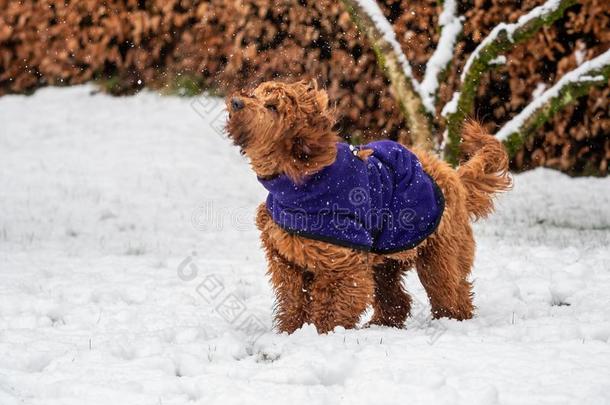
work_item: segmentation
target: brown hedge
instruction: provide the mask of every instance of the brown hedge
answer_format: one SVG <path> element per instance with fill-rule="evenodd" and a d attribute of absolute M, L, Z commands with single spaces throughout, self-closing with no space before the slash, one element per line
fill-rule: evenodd
<path fill-rule="evenodd" d="M 337 0 L 238 0 L 64 1 L 0 1 L 0 94 L 29 91 L 44 85 L 76 84 L 95 79 L 103 79 L 114 93 L 130 93 L 144 86 L 159 87 L 188 83 L 225 92 L 272 78 L 315 77 L 326 87 L 342 118 L 338 125 L 346 136 L 364 138 L 397 137 L 405 128 L 372 53 Z M 550 85 L 578 62 L 577 58 L 590 58 L 610 48 L 610 3 L 606 0 L 586 0 L 568 11 L 564 18 L 509 54 L 507 64 L 488 74 L 480 87 L 475 114 L 494 130 L 527 104 L 535 90 Z M 512 164 L 516 170 L 544 164 L 575 174 L 607 173 L 610 156 L 610 133 L 609 88 L 592 90 L 589 95 L 564 111 L 547 124 L 516 156 Z M 439 37 L 436 26 L 439 7 L 435 0 L 385 0 L 380 2 L 397 32 L 399 39 L 419 79 Z M 467 18 L 455 61 L 441 87 L 441 100 L 448 100 L 456 86 L 458 74 L 467 56 L 496 23 L 514 21 L 524 12 L 540 4 L 543 0 L 461 0 L 460 10 Z"/>

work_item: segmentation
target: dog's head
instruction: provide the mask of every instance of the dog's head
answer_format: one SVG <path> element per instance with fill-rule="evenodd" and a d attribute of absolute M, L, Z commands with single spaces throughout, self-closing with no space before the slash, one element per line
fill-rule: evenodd
<path fill-rule="evenodd" d="M 338 137 L 332 129 L 334 122 L 333 112 L 328 106 L 328 98 L 326 92 L 317 88 L 315 82 L 309 83 L 301 81 L 290 84 L 272 81 L 263 83 L 251 91 L 245 91 L 229 96 L 226 101 L 229 114 L 227 129 L 230 137 L 233 141 L 250 160 L 252 167 L 260 178 L 270 178 L 283 173 L 296 182 L 334 162 Z"/>

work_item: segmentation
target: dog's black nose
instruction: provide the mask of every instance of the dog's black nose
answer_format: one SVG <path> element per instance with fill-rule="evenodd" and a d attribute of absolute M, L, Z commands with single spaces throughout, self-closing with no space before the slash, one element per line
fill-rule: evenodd
<path fill-rule="evenodd" d="M 237 111 L 241 110 L 244 106 L 244 102 L 240 98 L 234 97 L 231 100 L 231 107 L 233 111 Z"/>

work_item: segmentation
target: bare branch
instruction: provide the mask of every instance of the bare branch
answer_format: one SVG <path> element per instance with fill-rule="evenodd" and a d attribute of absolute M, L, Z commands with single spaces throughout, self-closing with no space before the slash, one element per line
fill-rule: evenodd
<path fill-rule="evenodd" d="M 460 92 L 456 92 L 453 98 L 443 110 L 443 115 L 447 116 L 447 129 L 445 143 L 445 159 L 455 165 L 458 159 L 461 127 L 467 115 L 471 114 L 477 90 L 482 76 L 495 64 L 491 63 L 502 53 L 512 49 L 515 45 L 528 39 L 543 27 L 551 24 L 562 16 L 567 8 L 575 4 L 578 0 L 548 0 L 547 2 L 519 18 L 517 22 L 512 24 L 502 23 L 495 27 L 470 56 L 466 63 L 461 76 L 461 87 Z"/>
<path fill-rule="evenodd" d="M 527 138 L 533 134 L 535 130 L 545 123 L 556 113 L 582 96 L 586 95 L 591 87 L 606 85 L 610 77 L 610 49 L 604 53 L 589 61 L 585 62 L 577 68 L 566 74 L 552 87 L 536 98 L 517 115 L 508 122 L 497 132 L 496 136 L 504 142 L 511 156 L 521 147 Z"/>
<path fill-rule="evenodd" d="M 415 145 L 428 150 L 433 147 L 430 118 L 425 111 L 418 90 L 419 85 L 413 77 L 410 66 L 395 36 L 393 28 L 387 20 L 375 0 L 341 0 L 356 26 L 366 37 L 376 56 L 378 63 L 390 81 L 390 85 L 392 93 L 399 105 L 411 133 L 412 140 Z M 406 140 L 400 140 L 403 144 Z"/>

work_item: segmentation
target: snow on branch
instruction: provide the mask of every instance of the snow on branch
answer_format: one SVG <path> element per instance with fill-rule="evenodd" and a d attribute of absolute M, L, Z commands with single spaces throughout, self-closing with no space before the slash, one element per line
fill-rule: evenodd
<path fill-rule="evenodd" d="M 517 115 L 505 124 L 496 134 L 499 139 L 505 142 L 511 155 L 517 151 L 529 135 L 542 125 L 558 111 L 573 102 L 581 96 L 586 95 L 591 87 L 606 84 L 610 78 L 610 49 L 590 61 L 585 62 L 575 69 L 564 75 L 556 84 L 536 98 Z"/>
<path fill-rule="evenodd" d="M 542 5 L 533 9 L 528 13 L 520 17 L 516 23 L 502 23 L 497 25 L 472 53 L 465 64 L 461 77 L 461 90 L 455 93 L 452 99 L 442 110 L 447 119 L 445 158 L 451 163 L 456 164 L 459 153 L 460 133 L 463 122 L 472 111 L 475 97 L 481 79 L 484 73 L 495 66 L 495 62 L 500 54 L 511 49 L 517 44 L 527 40 L 543 27 L 551 24 L 562 16 L 567 8 L 575 4 L 578 0 L 549 0 Z"/>
<path fill-rule="evenodd" d="M 436 102 L 440 75 L 444 73 L 454 56 L 454 48 L 458 38 L 462 31 L 462 25 L 463 17 L 457 17 L 457 4 L 456 0 L 444 0 L 443 5 L 443 9 L 439 17 L 439 23 L 441 34 L 436 48 L 433 54 L 428 61 L 424 77 L 420 87 L 420 92 L 424 106 L 429 113 L 435 114 L 436 108 Z"/>
<path fill-rule="evenodd" d="M 398 103 L 408 125 L 413 143 L 428 150 L 432 148 L 432 136 L 429 119 L 424 108 L 419 92 L 419 84 L 413 77 L 411 67 L 396 37 L 392 26 L 385 17 L 375 0 L 341 0 L 355 25 L 366 37 L 377 58 L 378 63 L 389 79 L 392 92 Z"/>
<path fill-rule="evenodd" d="M 516 23 L 501 23 L 495 27 L 490 33 L 477 47 L 469 57 L 464 67 L 461 77 L 462 82 L 466 81 L 469 74 L 474 73 L 473 65 L 482 63 L 487 63 L 491 60 L 496 58 L 498 53 L 509 49 L 514 45 L 529 37 L 545 25 L 549 25 L 562 16 L 565 9 L 570 6 L 576 3 L 576 0 L 549 0 L 540 6 L 533 9 L 528 13 L 520 17 Z"/>

